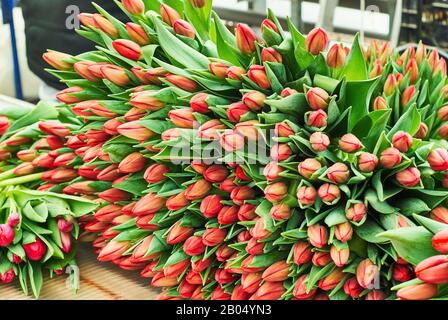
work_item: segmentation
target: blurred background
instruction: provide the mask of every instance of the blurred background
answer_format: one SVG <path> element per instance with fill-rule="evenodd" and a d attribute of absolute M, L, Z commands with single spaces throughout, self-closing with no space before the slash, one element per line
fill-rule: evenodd
<path fill-rule="evenodd" d="M 280 17 L 280 21 L 286 24 L 286 16 L 290 17 L 304 34 L 317 25 L 329 31 L 331 39 L 349 44 L 356 32 L 360 32 L 362 41 L 367 43 L 373 39 L 388 40 L 395 46 L 410 42 L 417 42 L 421 39 L 424 43 L 443 49 L 448 48 L 448 0 L 312 0 L 308 1 L 298 0 L 214 0 L 215 11 L 232 27 L 236 22 L 243 22 L 258 28 L 268 6 Z M 33 102 L 39 100 L 39 89 L 42 97 L 43 75 L 36 76 L 45 65 L 36 62 L 44 43 L 54 44 L 50 48 L 60 50 L 57 45 L 58 34 L 74 34 L 74 30 L 68 30 L 77 24 L 72 20 L 76 11 L 69 4 L 87 6 L 89 1 L 57 0 L 1 0 L 0 49 L 0 94 Z M 41 39 L 29 36 L 34 27 L 44 26 L 51 30 Z M 33 24 L 33 14 L 37 15 L 35 8 L 38 4 L 46 10 L 50 7 L 49 16 L 38 16 L 39 21 Z M 80 45 L 73 41 L 73 46 L 67 47 L 65 44 L 62 51 L 74 53 Z M 59 5 L 58 18 L 54 19 L 52 15 L 56 14 L 53 5 Z M 113 1 L 96 1 L 102 5 L 106 3 L 114 7 Z M 44 78 L 46 83 L 51 80 Z"/>

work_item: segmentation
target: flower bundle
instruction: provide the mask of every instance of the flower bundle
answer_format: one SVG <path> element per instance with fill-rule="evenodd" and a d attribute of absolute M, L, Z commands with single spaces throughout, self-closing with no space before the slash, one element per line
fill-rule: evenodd
<path fill-rule="evenodd" d="M 414 274 L 420 275 L 418 264 L 437 253 L 427 240 L 433 238 L 422 219 L 447 223 L 444 204 L 448 195 L 445 172 L 448 168 L 445 112 L 447 97 L 446 62 L 421 44 L 399 56 L 386 44 L 380 47 L 374 42 L 365 52 L 356 37 L 351 50 L 336 43 L 324 56 L 328 43 L 327 33 L 318 27 L 304 37 L 290 22 L 287 34 L 270 11 L 261 26 L 261 38 L 245 24 L 238 24 L 233 35 L 211 10 L 211 1 L 169 1 L 170 6 L 164 3 L 131 0 L 118 3 L 132 20 L 125 25 L 97 6 L 99 13 L 79 15 L 83 26 L 79 33 L 97 43 L 97 50 L 74 57 L 51 51 L 43 57 L 57 70 L 50 71 L 70 86 L 57 96 L 84 123 L 64 137 L 78 160 L 68 163 L 80 176 L 74 180 L 55 184 L 50 190 L 98 197 L 104 202 L 83 229 L 98 236 L 94 243 L 101 261 L 111 261 L 124 269 L 137 270 L 155 286 L 165 288 L 159 298 L 212 299 L 349 299 L 422 298 L 411 294 Z M 446 297 L 446 280 L 431 285 L 432 294 L 424 298 Z"/>
<path fill-rule="evenodd" d="M 70 274 L 76 273 L 75 248 L 74 240 L 79 236 L 79 228 L 77 219 L 95 209 L 97 205 L 89 200 L 45 191 L 46 187 L 41 187 L 48 162 L 44 155 L 51 152 L 58 153 L 57 149 L 64 145 L 63 141 L 59 142 L 58 148 L 50 149 L 52 136 L 40 137 L 45 134 L 40 131 L 35 121 L 41 119 L 57 117 L 58 112 L 52 105 L 41 104 L 32 109 L 24 110 L 0 106 L 1 113 L 7 120 L 1 137 L 0 148 L 2 155 L 0 166 L 0 276 L 2 284 L 10 283 L 17 277 L 26 295 L 29 291 L 29 284 L 33 294 L 38 297 L 42 287 L 44 270 L 48 270 L 51 276 L 65 273 L 66 267 L 71 266 Z M 71 284 L 74 289 L 79 288 L 78 277 L 71 277 Z M 59 174 L 61 178 L 65 169 L 60 168 Z M 68 179 L 74 178 L 73 173 Z"/>

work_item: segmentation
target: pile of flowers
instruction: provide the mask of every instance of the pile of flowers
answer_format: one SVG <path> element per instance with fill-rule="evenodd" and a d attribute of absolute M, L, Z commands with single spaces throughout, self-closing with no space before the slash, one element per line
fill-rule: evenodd
<path fill-rule="evenodd" d="M 49 152 L 56 159 L 62 159 L 64 141 L 57 136 L 48 135 L 41 138 L 44 134 L 34 122 L 40 119 L 57 117 L 58 110 L 51 105 L 41 104 L 34 108 L 20 109 L 7 106 L 0 106 L 1 124 L 0 152 L 1 156 L 0 169 L 0 279 L 3 284 L 11 283 L 17 276 L 24 292 L 28 294 L 30 286 L 33 294 L 38 297 L 43 284 L 44 270 L 48 270 L 51 276 L 67 273 L 71 275 L 70 281 L 73 289 L 79 288 L 75 257 L 75 240 L 79 234 L 78 219 L 94 210 L 98 206 L 90 200 L 57 193 L 49 192 L 47 186 L 41 186 L 42 179 L 49 180 L 47 169 Z M 76 176 L 76 172 L 65 168 L 61 161 L 55 160 L 59 168 L 54 171 L 53 182 L 69 181 Z"/>
<path fill-rule="evenodd" d="M 258 34 L 246 25 L 238 23 L 233 34 L 211 9 L 211 1 L 169 1 L 170 5 L 138 0 L 124 0 L 119 4 L 132 22 L 120 22 L 97 5 L 98 13 L 81 13 L 82 29 L 77 32 L 96 43 L 98 49 L 75 57 L 50 50 L 43 58 L 55 69 L 50 71 L 70 87 L 58 93 L 60 120 L 46 120 L 37 124 L 47 143 L 61 143 L 32 161 L 32 166 L 44 171 L 38 188 L 53 192 L 99 198 L 100 208 L 81 222 L 85 239 L 92 238 L 100 261 L 110 261 L 127 270 L 137 270 L 156 287 L 162 287 L 161 299 L 369 299 L 447 299 L 448 280 L 447 244 L 448 212 L 445 203 L 448 196 L 448 143 L 448 90 L 445 60 L 422 44 L 397 54 L 386 44 L 372 43 L 365 51 L 357 37 L 350 49 L 336 43 L 327 51 L 328 37 L 324 29 L 316 28 L 304 37 L 290 21 L 287 34 L 270 10 Z"/>

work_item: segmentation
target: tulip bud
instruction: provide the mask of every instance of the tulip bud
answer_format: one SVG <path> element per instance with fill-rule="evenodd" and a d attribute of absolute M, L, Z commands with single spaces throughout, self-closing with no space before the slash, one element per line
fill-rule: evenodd
<path fill-rule="evenodd" d="M 435 76 L 439 74 L 437 73 L 441 73 L 442 77 L 446 77 L 447 73 L 447 71 L 446 60 L 443 58 L 441 58 L 435 65 L 433 69 L 433 76 Z"/>
<path fill-rule="evenodd" d="M 169 211 L 170 210 L 174 211 L 182 209 L 191 203 L 190 202 L 188 199 L 186 199 L 184 192 L 182 192 L 168 198 L 165 204 L 165 205 Z"/>
<path fill-rule="evenodd" d="M 251 110 L 244 104 L 242 103 L 232 103 L 228 108 L 226 112 L 229 120 L 236 123 L 241 121 L 241 117 Z"/>
<path fill-rule="evenodd" d="M 27 149 L 29 150 L 24 150 L 17 152 L 16 157 L 17 155 L 17 158 L 25 162 L 32 162 L 38 155 L 37 151 L 33 149 Z"/>
<path fill-rule="evenodd" d="M 297 197 L 299 204 L 303 207 L 312 206 L 315 202 L 315 198 L 316 200 L 317 193 L 316 189 L 312 186 L 303 186 L 298 189 L 297 193 Z"/>
<path fill-rule="evenodd" d="M 389 108 L 387 101 L 381 96 L 379 96 L 375 99 L 374 104 L 374 109 L 375 111 L 387 109 Z"/>
<path fill-rule="evenodd" d="M 326 91 L 318 87 L 314 87 L 309 89 L 306 95 L 307 100 L 309 105 L 313 110 L 317 110 L 321 109 L 323 110 L 327 109 L 328 105 L 329 95 Z"/>
<path fill-rule="evenodd" d="M 209 64 L 209 71 L 216 76 L 221 79 L 225 79 L 227 76 L 227 72 L 229 68 L 226 64 L 217 62 L 214 62 Z"/>
<path fill-rule="evenodd" d="M 405 287 L 397 291 L 397 297 L 401 300 L 428 300 L 432 298 L 438 294 L 438 290 L 436 285 L 425 283 L 421 283 L 423 284 L 418 284 Z"/>
<path fill-rule="evenodd" d="M 200 209 L 201 213 L 207 218 L 212 218 L 217 216 L 220 211 L 223 207 L 221 203 L 222 199 L 219 195 L 212 195 L 205 197 L 201 202 Z"/>
<path fill-rule="evenodd" d="M 433 170 L 438 171 L 443 171 L 448 170 L 448 151 L 445 149 L 441 148 L 437 148 L 437 149 L 432 150 L 430 154 L 428 156 L 427 160 Z"/>
<path fill-rule="evenodd" d="M 448 230 L 441 230 L 434 235 L 432 239 L 432 246 L 438 251 L 444 254 L 448 254 Z"/>
<path fill-rule="evenodd" d="M 416 87 L 414 85 L 407 87 L 402 94 L 401 103 L 403 107 L 408 105 L 412 98 L 416 95 L 417 91 Z"/>
<path fill-rule="evenodd" d="M 165 204 L 165 200 L 164 199 L 157 196 L 153 193 L 149 193 L 144 196 L 136 203 L 132 209 L 132 214 L 139 216 L 141 215 L 145 215 L 157 213 L 159 210 L 163 208 Z"/>
<path fill-rule="evenodd" d="M 413 58 L 411 58 L 408 62 L 405 69 L 405 72 L 410 74 L 410 83 L 413 84 L 418 80 L 419 74 L 418 66 L 417 61 Z"/>
<path fill-rule="evenodd" d="M 324 203 L 331 204 L 340 199 L 340 191 L 339 187 L 333 184 L 326 183 L 326 184 L 321 185 L 318 190 L 318 194 Z"/>
<path fill-rule="evenodd" d="M 287 97 L 298 93 L 298 91 L 294 89 L 288 88 L 284 88 L 286 89 L 283 89 L 281 93 L 281 97 L 285 98 Z"/>
<path fill-rule="evenodd" d="M 350 221 L 356 222 L 360 222 L 364 218 L 367 213 L 367 211 L 366 206 L 362 203 L 356 203 L 346 210 L 345 215 Z"/>
<path fill-rule="evenodd" d="M 183 246 L 183 248 L 186 254 L 190 256 L 196 256 L 200 255 L 205 251 L 205 247 L 202 241 L 202 237 L 196 236 L 190 236 L 185 242 Z"/>
<path fill-rule="evenodd" d="M 220 140 L 220 144 L 223 148 L 226 151 L 231 152 L 239 150 L 243 148 L 244 148 L 244 139 L 242 136 L 235 132 L 230 130 L 227 130 L 221 135 Z"/>
<path fill-rule="evenodd" d="M 431 211 L 431 218 L 435 220 L 443 223 L 448 224 L 448 209 L 442 206 L 438 206 Z"/>
<path fill-rule="evenodd" d="M 270 89 L 270 83 L 266 73 L 265 68 L 264 66 L 256 65 L 252 65 L 249 69 L 247 75 L 249 78 L 251 80 L 262 89 L 266 90 Z"/>
<path fill-rule="evenodd" d="M 271 217 L 276 221 L 283 221 L 289 219 L 291 215 L 291 211 L 290 207 L 286 204 L 276 204 L 271 208 L 270 213 Z"/>
<path fill-rule="evenodd" d="M 345 134 L 340 138 L 339 143 L 339 148 L 343 151 L 349 153 L 353 153 L 359 150 L 362 146 L 361 142 L 359 140 L 355 135 L 351 134 Z"/>
<path fill-rule="evenodd" d="M 71 134 L 70 129 L 68 128 L 63 124 L 57 121 L 45 121 L 43 122 L 39 122 L 38 126 L 41 131 L 47 134 L 53 135 L 64 138 L 65 137 Z"/>
<path fill-rule="evenodd" d="M 316 292 L 316 289 L 312 289 L 308 291 L 306 286 L 308 278 L 308 275 L 304 275 L 300 276 L 294 286 L 293 293 L 294 297 L 298 300 L 305 300 L 312 299 Z"/>
<path fill-rule="evenodd" d="M 373 172 L 375 169 L 378 163 L 378 158 L 373 154 L 366 152 L 362 152 L 358 157 L 358 167 L 361 171 L 366 173 Z"/>
<path fill-rule="evenodd" d="M 150 44 L 150 40 L 146 32 L 142 26 L 138 24 L 130 22 L 129 21 L 126 25 L 126 29 L 129 35 L 134 42 L 141 46 L 145 46 L 149 44 Z"/>
<path fill-rule="evenodd" d="M 310 247 L 308 243 L 304 241 L 299 241 L 297 242 L 296 242 L 293 248 L 293 260 L 298 266 L 308 263 L 312 258 L 313 254 Z"/>
<path fill-rule="evenodd" d="M 278 300 L 285 292 L 286 291 L 284 287 L 282 282 L 264 282 L 259 288 L 255 293 L 255 294 L 251 296 L 249 300 Z"/>
<path fill-rule="evenodd" d="M 190 106 L 193 111 L 197 112 L 204 113 L 204 114 L 210 112 L 210 110 L 207 101 L 209 95 L 205 93 L 200 93 L 193 96 L 190 100 Z"/>
<path fill-rule="evenodd" d="M 342 45 L 338 44 L 334 44 L 330 49 L 327 55 L 327 65 L 331 68 L 341 68 L 345 63 L 346 58 L 346 54 L 344 50 Z"/>
<path fill-rule="evenodd" d="M 124 7 L 130 14 L 135 15 L 140 15 L 144 14 L 145 10 L 145 6 L 143 1 L 141 0 L 122 0 L 122 3 Z"/>
<path fill-rule="evenodd" d="M 175 86 L 181 89 L 189 92 L 193 92 L 197 91 L 198 87 L 198 84 L 194 81 L 182 76 L 171 74 L 167 74 L 165 78 L 169 82 Z"/>
<path fill-rule="evenodd" d="M 317 160 L 313 158 L 309 158 L 304 160 L 304 161 L 299 163 L 298 168 L 298 173 L 303 177 L 307 179 L 310 179 L 313 175 L 313 174 L 321 169 L 321 163 Z"/>
<path fill-rule="evenodd" d="M 439 255 L 437 256 L 433 256 L 422 261 L 415 267 L 415 272 L 417 277 L 421 280 L 427 283 L 436 284 L 448 284 L 448 257 L 444 255 Z"/>
<path fill-rule="evenodd" d="M 215 140 L 219 139 L 219 135 L 218 130 L 224 129 L 226 127 L 217 119 L 207 121 L 198 128 L 198 135 L 201 139 L 210 140 Z"/>
<path fill-rule="evenodd" d="M 325 134 L 321 132 L 314 132 L 310 137 L 310 141 L 312 149 L 317 152 L 321 152 L 325 151 L 330 144 L 330 140 L 328 136 Z"/>
<path fill-rule="evenodd" d="M 40 238 L 36 237 L 35 241 L 31 243 L 23 244 L 23 248 L 27 257 L 28 260 L 33 261 L 40 261 L 44 256 L 47 250 L 47 248 L 45 244 Z"/>
<path fill-rule="evenodd" d="M 309 52 L 314 55 L 316 55 L 325 50 L 328 44 L 328 34 L 323 28 L 317 27 L 315 28 L 309 32 L 306 38 L 306 47 Z"/>
<path fill-rule="evenodd" d="M 251 228 L 251 236 L 257 240 L 262 240 L 268 238 L 271 234 L 271 232 L 270 231 L 265 229 L 264 219 L 260 219 L 256 220 L 256 223 L 252 230 Z"/>
<path fill-rule="evenodd" d="M 175 33 L 192 39 L 195 39 L 195 35 L 196 33 L 192 25 L 186 21 L 181 19 L 179 19 L 174 22 L 173 27 Z"/>
<path fill-rule="evenodd" d="M 116 39 L 119 35 L 117 28 L 108 19 L 103 16 L 99 14 L 93 14 L 93 20 L 95 24 L 95 26 L 111 37 Z"/>
<path fill-rule="evenodd" d="M 313 225 L 308 227 L 307 232 L 307 234 L 309 238 L 310 243 L 315 247 L 320 248 L 324 247 L 327 243 L 328 237 L 327 231 L 325 227 L 319 224 L 315 224 Z"/>
<path fill-rule="evenodd" d="M 233 178 L 228 178 L 222 182 L 220 184 L 220 190 L 221 190 L 227 193 L 230 193 L 236 186 L 234 182 L 234 178 L 232 177 Z"/>
<path fill-rule="evenodd" d="M 262 281 L 263 280 L 261 275 L 257 273 L 244 273 L 241 278 L 241 284 L 244 291 L 250 294 L 252 294 L 256 292 L 260 286 L 260 285 Z"/>
<path fill-rule="evenodd" d="M 280 282 L 284 281 L 289 278 L 288 277 L 289 273 L 290 272 L 288 263 L 285 261 L 277 261 L 270 266 L 263 272 L 262 277 L 264 281 L 271 282 Z"/>
<path fill-rule="evenodd" d="M 327 126 L 327 114 L 322 110 L 311 111 L 307 116 L 307 125 L 312 127 L 319 128 L 323 128 Z"/>
<path fill-rule="evenodd" d="M 361 261 L 358 266 L 356 272 L 356 277 L 358 282 L 363 288 L 368 289 L 374 288 L 373 287 L 376 282 L 378 277 L 379 277 L 379 269 L 376 265 L 372 263 L 370 259 L 366 259 L 362 261 Z"/>
<path fill-rule="evenodd" d="M 67 71 L 71 69 L 73 64 L 66 61 L 70 61 L 73 57 L 71 55 L 63 53 L 56 51 L 52 51 L 48 50 L 47 52 L 42 55 L 42 57 L 45 61 L 46 62 L 54 68 L 60 70 Z"/>
<path fill-rule="evenodd" d="M 411 280 L 412 276 L 412 272 L 408 266 L 397 264 L 395 264 L 393 268 L 392 275 L 394 280 L 400 282 L 405 282 Z"/>
<path fill-rule="evenodd" d="M 141 171 L 144 167 L 146 162 L 145 157 L 139 152 L 134 152 L 125 157 L 120 163 L 118 167 L 118 170 L 122 173 L 133 173 Z"/>
<path fill-rule="evenodd" d="M 383 167 L 387 169 L 391 169 L 401 163 L 402 156 L 399 150 L 395 148 L 391 147 L 386 149 L 381 153 L 380 162 Z"/>
<path fill-rule="evenodd" d="M 138 125 L 138 121 L 134 122 L 124 123 L 117 128 L 118 132 L 122 135 L 129 138 L 141 141 L 145 141 L 151 138 L 155 135 L 155 133 L 139 124 Z"/>
<path fill-rule="evenodd" d="M 273 146 L 272 146 L 271 150 L 270 155 L 273 161 L 284 161 L 288 159 L 293 154 L 292 150 L 288 144 L 282 143 L 281 144 L 277 144 Z"/>
<path fill-rule="evenodd" d="M 171 26 L 173 26 L 175 21 L 181 18 L 179 14 L 176 10 L 171 7 L 167 5 L 162 3 L 160 7 L 160 13 L 163 21 Z"/>
<path fill-rule="evenodd" d="M 33 173 L 35 168 L 34 167 L 32 163 L 26 162 L 24 163 L 22 163 L 15 168 L 14 170 L 14 174 L 18 176 L 22 176 L 27 175 Z"/>
<path fill-rule="evenodd" d="M 151 282 L 151 285 L 154 287 L 173 287 L 179 284 L 176 277 L 166 277 L 163 272 L 159 272 L 161 273 L 157 273 L 153 278 Z"/>
<path fill-rule="evenodd" d="M 8 130 L 10 126 L 9 119 L 5 116 L 0 116 L 0 135 L 2 135 Z"/>
<path fill-rule="evenodd" d="M 105 65 L 100 68 L 101 72 L 105 78 L 115 84 L 115 85 L 123 87 L 129 84 L 130 80 L 131 81 L 126 71 L 126 70 L 121 67 L 113 65 Z"/>
<path fill-rule="evenodd" d="M 213 247 L 222 243 L 227 235 L 227 233 L 226 229 L 215 228 L 211 228 L 206 230 L 202 236 L 202 240 L 204 244 L 204 245 L 208 246 Z"/>
<path fill-rule="evenodd" d="M 343 163 L 336 163 L 329 167 L 327 171 L 327 175 L 328 179 L 337 184 L 342 184 L 348 181 L 350 174 L 348 167 Z"/>
<path fill-rule="evenodd" d="M 349 259 L 350 254 L 350 250 L 349 248 L 345 248 L 340 250 L 336 248 L 336 246 L 332 245 L 330 251 L 331 258 L 337 267 L 342 267 L 346 265 Z"/>
<path fill-rule="evenodd" d="M 175 244 L 183 242 L 189 237 L 190 237 L 193 232 L 193 228 L 181 226 L 181 221 L 177 221 L 171 228 L 168 233 L 166 237 L 166 240 L 168 244 Z"/>
<path fill-rule="evenodd" d="M 2 283 L 3 284 L 8 284 L 12 282 L 15 276 L 14 269 L 10 268 L 9 270 L 4 273 L 0 273 L 0 280 Z"/>
<path fill-rule="evenodd" d="M 323 291 L 328 291 L 333 289 L 341 282 L 345 275 L 341 268 L 337 268 L 324 278 L 320 280 L 318 285 L 320 289 L 325 290 Z"/>
<path fill-rule="evenodd" d="M 227 69 L 227 78 L 229 78 L 233 80 L 241 80 L 242 75 L 246 73 L 246 71 L 240 67 L 232 66 Z"/>
<path fill-rule="evenodd" d="M 281 167 L 275 162 L 271 162 L 264 168 L 263 173 L 264 177 L 265 176 L 267 181 L 275 181 L 280 179 L 281 178 L 280 174 L 285 170 Z"/>
<path fill-rule="evenodd" d="M 332 261 L 331 255 L 327 252 L 323 252 L 317 251 L 313 254 L 312 261 L 312 262 L 315 266 L 319 267 L 323 267 L 331 263 Z"/>
<path fill-rule="evenodd" d="M 199 180 L 194 183 L 188 186 L 185 192 L 185 197 L 189 200 L 195 200 L 204 198 L 209 192 L 211 188 L 211 184 L 208 181 L 204 180 Z"/>
<path fill-rule="evenodd" d="M 235 32 L 236 43 L 239 50 L 244 54 L 250 55 L 251 54 L 255 52 L 256 48 L 255 44 L 257 40 L 257 37 L 255 33 L 247 24 L 243 24 L 239 23 L 236 27 Z"/>
<path fill-rule="evenodd" d="M 397 83 L 396 77 L 392 74 L 390 74 L 387 78 L 385 84 L 384 83 L 384 88 L 383 90 L 385 95 L 387 96 L 391 96 L 394 92 L 398 84 Z"/>
<path fill-rule="evenodd" d="M 276 25 L 272 20 L 268 19 L 264 19 L 261 24 L 261 32 L 263 33 L 265 29 L 269 29 L 275 32 L 276 33 L 280 32 L 279 31 Z"/>
<path fill-rule="evenodd" d="M 346 242 L 350 240 L 352 237 L 353 233 L 353 229 L 350 223 L 349 222 L 346 222 L 336 225 L 335 230 L 335 236 L 338 240 L 342 242 Z"/>
<path fill-rule="evenodd" d="M 392 143 L 395 148 L 402 152 L 407 152 L 412 145 L 412 138 L 409 133 L 403 131 L 399 131 L 393 135 L 392 139 Z"/>
<path fill-rule="evenodd" d="M 355 299 L 359 298 L 364 289 L 360 286 L 355 277 L 349 279 L 344 283 L 344 287 L 343 288 L 345 293 L 351 297 L 351 298 Z"/>
<path fill-rule="evenodd" d="M 162 164 L 155 163 L 147 168 L 144 174 L 144 178 L 146 182 L 153 184 L 157 183 L 166 179 L 165 173 L 166 174 L 170 172 L 170 170 L 166 165 Z"/>
<path fill-rule="evenodd" d="M 261 52 L 261 60 L 263 63 L 266 62 L 278 63 L 282 64 L 283 60 L 282 56 L 281 55 L 278 51 L 273 48 L 263 48 Z"/>
<path fill-rule="evenodd" d="M 403 186 L 409 188 L 416 186 L 420 181 L 421 172 L 416 168 L 414 167 L 410 167 L 397 173 L 396 176 L 397 181 Z"/>
<path fill-rule="evenodd" d="M 132 95 L 130 101 L 131 104 L 136 107 L 143 110 L 155 111 L 159 110 L 165 106 L 165 103 L 154 96 L 154 94 L 150 91 L 142 91 L 144 92 L 139 92 Z M 147 113 L 143 113 L 144 116 Z"/>
<path fill-rule="evenodd" d="M 250 110 L 257 111 L 264 107 L 264 101 L 266 100 L 266 96 L 262 93 L 258 91 L 250 91 L 243 95 L 242 101 Z"/>
<path fill-rule="evenodd" d="M 224 206 L 220 211 L 218 214 L 217 219 L 219 224 L 223 225 L 227 225 L 235 223 L 238 221 L 238 213 L 239 207 L 237 206 Z"/>
<path fill-rule="evenodd" d="M 265 194 L 265 198 L 269 201 L 273 203 L 277 203 L 282 201 L 286 196 L 287 194 L 288 188 L 286 184 L 282 182 L 276 182 L 267 186 L 266 187 L 264 192 Z"/>
<path fill-rule="evenodd" d="M 446 140 L 447 138 L 448 140 L 448 124 L 446 123 L 444 123 L 439 129 L 438 133 L 440 137 Z"/>
<path fill-rule="evenodd" d="M 140 46 L 136 43 L 130 40 L 124 39 L 117 39 L 119 40 L 114 40 L 112 43 L 113 48 L 122 56 L 131 60 L 137 61 L 141 59 L 142 55 Z"/>
<path fill-rule="evenodd" d="M 12 226 L 8 224 L 0 224 L 0 247 L 7 247 L 13 242 L 15 235 L 15 234 L 14 230 Z"/>
<path fill-rule="evenodd" d="M 369 78 L 375 78 L 381 75 L 383 71 L 383 67 L 380 60 L 378 58 L 374 63 L 373 67 L 369 74 Z"/>

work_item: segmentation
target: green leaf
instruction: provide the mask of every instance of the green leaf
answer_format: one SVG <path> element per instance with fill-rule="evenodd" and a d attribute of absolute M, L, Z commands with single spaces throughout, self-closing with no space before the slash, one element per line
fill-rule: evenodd
<path fill-rule="evenodd" d="M 398 255 L 410 263 L 415 266 L 420 262 L 432 256 L 440 254 L 432 247 L 432 236 L 434 235 L 423 227 L 412 227 L 410 228 L 401 228 L 380 233 L 377 237 L 381 239 L 390 240 Z"/>
<path fill-rule="evenodd" d="M 395 132 L 402 131 L 408 132 L 412 137 L 416 134 L 419 128 L 421 121 L 421 117 L 419 113 L 415 104 L 413 104 L 399 119 L 394 126 L 387 135 L 390 141 Z"/>
<path fill-rule="evenodd" d="M 413 216 L 421 225 L 434 234 L 438 233 L 440 231 L 448 229 L 448 225 L 426 217 L 415 214 Z"/>
<path fill-rule="evenodd" d="M 352 106 L 352 108 L 349 119 L 348 128 L 350 132 L 351 132 L 358 122 L 361 119 L 369 113 L 369 109 L 370 101 L 374 88 L 375 89 L 378 79 L 369 79 L 371 80 L 349 81 L 347 82 L 345 87 L 344 102 L 345 108 Z"/>
<path fill-rule="evenodd" d="M 384 229 L 379 226 L 378 224 L 371 220 L 365 220 L 367 221 L 360 226 L 354 228 L 357 235 L 362 239 L 368 242 L 375 243 L 383 243 L 387 242 L 387 240 L 377 237 L 377 235 L 383 233 Z"/>
<path fill-rule="evenodd" d="M 43 282 L 43 279 L 41 266 L 39 263 L 31 262 L 32 263 L 28 263 L 28 273 L 31 286 L 33 293 L 36 298 L 38 298 L 40 294 Z"/>
<path fill-rule="evenodd" d="M 394 202 L 394 205 L 398 207 L 402 213 L 406 215 L 417 214 L 424 212 L 427 212 L 431 210 L 424 201 L 418 198 L 401 198 Z"/>
<path fill-rule="evenodd" d="M 349 81 L 362 81 L 368 79 L 368 74 L 365 60 L 363 54 L 359 39 L 359 34 L 356 34 L 355 38 L 345 65 L 341 74 L 341 77 L 345 77 Z"/>

